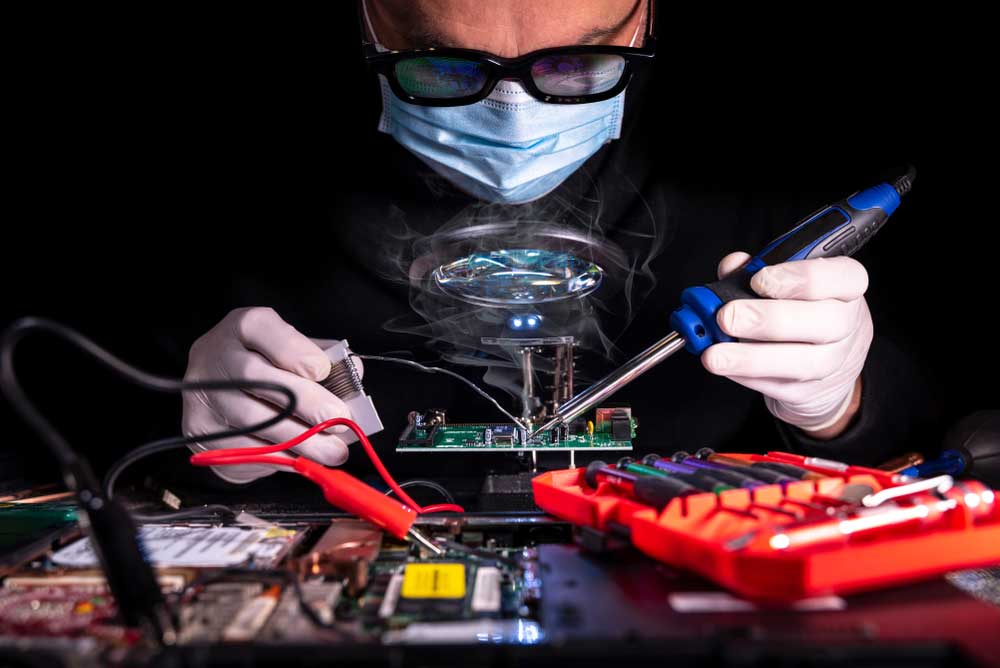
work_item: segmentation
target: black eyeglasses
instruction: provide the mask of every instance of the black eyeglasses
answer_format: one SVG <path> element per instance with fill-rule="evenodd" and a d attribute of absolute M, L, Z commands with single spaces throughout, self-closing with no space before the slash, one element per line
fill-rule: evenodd
<path fill-rule="evenodd" d="M 430 48 L 380 52 L 366 36 L 364 22 L 364 0 L 359 1 L 364 59 L 375 71 L 386 76 L 394 95 L 407 102 L 425 106 L 457 106 L 475 103 L 487 97 L 501 79 L 517 79 L 535 99 L 552 104 L 577 104 L 595 102 L 612 98 L 625 89 L 636 70 L 649 64 L 655 55 L 652 6 L 656 0 L 647 0 L 645 40 L 641 48 L 594 45 L 579 45 L 543 49 L 515 58 L 504 58 L 482 51 L 454 48 Z"/>

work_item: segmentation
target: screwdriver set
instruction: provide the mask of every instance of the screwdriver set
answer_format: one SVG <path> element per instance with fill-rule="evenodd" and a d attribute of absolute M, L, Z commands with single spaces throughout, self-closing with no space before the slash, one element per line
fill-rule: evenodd
<path fill-rule="evenodd" d="M 959 569 L 1000 563 L 1000 508 L 994 491 L 977 481 L 957 480 L 945 475 L 920 480 L 874 469 L 780 452 L 761 454 L 719 454 L 705 448 L 695 455 L 679 452 L 668 458 L 650 454 L 639 462 L 626 457 L 613 465 L 597 460 L 586 468 L 551 471 L 533 478 L 534 499 L 540 508 L 573 524 L 627 537 L 638 550 L 666 564 L 695 572 L 747 598 L 778 603 L 812 596 L 876 589 Z"/>

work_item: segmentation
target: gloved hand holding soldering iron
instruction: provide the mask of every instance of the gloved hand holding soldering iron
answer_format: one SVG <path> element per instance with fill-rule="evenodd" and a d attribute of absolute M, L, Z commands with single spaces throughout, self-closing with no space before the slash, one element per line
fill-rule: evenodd
<path fill-rule="evenodd" d="M 778 419 L 798 427 L 816 439 L 834 438 L 844 431 L 861 406 L 861 373 L 873 336 L 872 319 L 864 297 L 868 282 L 867 272 L 859 262 L 847 256 L 801 260 L 763 268 L 754 275 L 749 286 L 764 299 L 731 301 L 720 309 L 716 319 L 721 330 L 740 341 L 714 344 L 702 353 L 701 360 L 706 369 L 761 393 L 770 412 Z M 740 251 L 724 257 L 717 268 L 720 279 L 741 268 L 751 257 Z"/>

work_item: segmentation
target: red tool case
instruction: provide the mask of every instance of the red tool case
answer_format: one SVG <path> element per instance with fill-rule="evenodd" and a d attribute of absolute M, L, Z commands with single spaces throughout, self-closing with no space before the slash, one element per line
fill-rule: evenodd
<path fill-rule="evenodd" d="M 807 465 L 798 456 L 773 451 L 765 455 L 727 454 L 744 460 L 786 462 L 824 474 L 827 478 L 702 494 L 673 499 L 659 512 L 626 496 L 617 486 L 601 482 L 595 490 L 586 486 L 583 469 L 557 470 L 533 478 L 535 504 L 555 516 L 578 525 L 604 530 L 615 524 L 628 527 L 632 544 L 642 552 L 667 564 L 694 571 L 748 598 L 779 602 L 817 595 L 874 589 L 958 569 L 1000 563 L 1000 503 L 957 504 L 929 526 L 917 521 L 846 535 L 835 544 L 803 545 L 784 550 L 774 549 L 768 539 L 779 528 L 796 520 L 752 505 L 794 507 L 794 500 L 809 503 L 815 498 L 836 496 L 846 483 L 865 483 L 878 491 L 901 484 L 897 476 L 878 470 L 852 466 L 840 473 Z M 926 496 L 908 498 L 907 503 L 929 500 Z M 929 497 L 935 504 L 940 497 Z"/>

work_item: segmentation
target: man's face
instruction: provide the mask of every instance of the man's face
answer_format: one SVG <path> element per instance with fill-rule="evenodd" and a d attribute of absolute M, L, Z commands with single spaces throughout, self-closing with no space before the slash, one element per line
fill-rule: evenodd
<path fill-rule="evenodd" d="M 566 45 L 593 44 L 628 46 L 638 27 L 639 36 L 633 46 L 641 46 L 646 11 L 645 0 L 506 0 L 498 2 L 485 2 L 481 0 L 367 0 L 369 16 L 380 42 L 392 50 L 432 47 L 450 47 L 480 50 L 502 57 L 515 57 L 541 49 Z"/>

